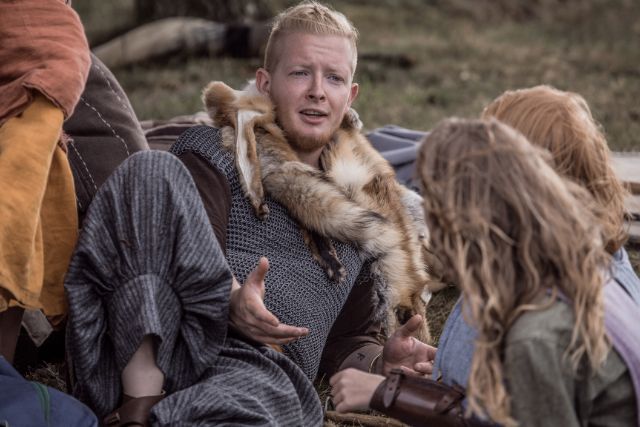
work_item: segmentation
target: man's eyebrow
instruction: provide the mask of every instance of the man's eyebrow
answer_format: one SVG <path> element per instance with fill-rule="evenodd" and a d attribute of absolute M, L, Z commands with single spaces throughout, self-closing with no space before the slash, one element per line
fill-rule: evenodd
<path fill-rule="evenodd" d="M 351 74 L 351 66 L 340 67 L 336 67 L 332 65 L 322 69 L 323 73 L 344 74 Z M 289 70 L 297 68 L 307 69 L 311 69 L 315 66 L 311 63 L 307 62 L 294 62 L 283 65 L 284 70 Z"/>
<path fill-rule="evenodd" d="M 299 68 L 310 68 L 312 67 L 308 64 L 310 63 L 302 62 L 292 62 L 285 65 L 285 68 L 289 69 L 298 67 Z"/>
<path fill-rule="evenodd" d="M 326 71 L 334 73 L 339 73 L 344 71 L 336 67 L 328 67 L 327 66 Z"/>
<path fill-rule="evenodd" d="M 350 67 L 342 67 L 338 68 L 338 67 L 331 66 L 326 68 L 326 70 L 331 73 L 342 74 L 346 73 L 350 73 Z"/>

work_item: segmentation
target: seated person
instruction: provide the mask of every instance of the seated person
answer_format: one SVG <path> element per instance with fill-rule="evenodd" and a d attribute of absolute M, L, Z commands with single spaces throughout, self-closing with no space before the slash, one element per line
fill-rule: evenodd
<path fill-rule="evenodd" d="M 574 426 L 585 425 L 628 426 L 638 424 L 638 393 L 633 389 L 640 354 L 637 307 L 620 286 L 607 279 L 606 271 L 609 261 L 600 229 L 596 205 L 587 191 L 570 181 L 562 178 L 550 167 L 544 152 L 531 144 L 520 134 L 496 120 L 466 121 L 453 119 L 439 124 L 426 140 L 419 153 L 418 166 L 425 199 L 425 216 L 432 235 L 433 249 L 441 258 L 448 273 L 462 290 L 462 307 L 477 330 L 466 390 L 469 409 L 477 416 L 504 425 L 539 426 Z M 389 378 L 347 369 L 331 378 L 332 394 L 338 411 L 374 408 L 416 426 L 428 426 L 435 419 L 446 422 L 436 425 L 464 425 L 475 421 L 463 419 L 442 401 L 429 409 L 427 391 L 433 388 L 433 380 L 410 378 L 395 370 Z M 604 326 L 615 347 L 610 348 Z"/>
<path fill-rule="evenodd" d="M 595 121 L 585 100 L 578 94 L 561 91 L 545 85 L 531 88 L 506 92 L 490 103 L 482 114 L 486 118 L 494 117 L 523 133 L 532 144 L 542 147 L 551 153 L 553 167 L 560 174 L 570 179 L 590 192 L 596 203 L 598 217 L 607 251 L 612 255 L 610 267 L 612 277 L 632 298 L 636 303 L 640 305 L 640 281 L 633 270 L 623 245 L 627 237 L 624 228 L 624 200 L 626 192 L 614 173 L 610 160 L 610 151 L 603 133 Z M 475 332 L 464 320 L 460 300 L 454 307 L 444 327 L 435 364 L 434 377 L 440 378 L 447 384 L 457 383 L 463 386 L 467 384 Z"/>
<path fill-rule="evenodd" d="M 14 355 L 25 308 L 30 320 L 43 313 L 58 323 L 67 311 L 63 285 L 64 277 L 77 238 L 77 222 L 72 175 L 66 153 L 66 139 L 62 133 L 63 121 L 71 115 L 81 96 L 90 66 L 88 45 L 78 15 L 62 0 L 51 1 L 25 0 L 18 3 L 0 1 L 0 133 L 0 185 L 2 189 L 0 200 L 0 426 L 97 426 L 97 420 L 90 410 L 72 397 L 52 388 L 24 379 L 11 364 L 23 361 Z"/>
<path fill-rule="evenodd" d="M 624 227 L 625 208 L 624 203 L 627 192 L 616 176 L 611 163 L 611 154 L 605 137 L 599 124 L 594 120 L 586 100 L 580 94 L 558 90 L 549 86 L 537 86 L 532 88 L 505 92 L 486 107 L 483 113 L 483 118 L 494 117 L 521 132 L 533 144 L 541 147 L 551 152 L 553 168 L 561 175 L 567 177 L 588 190 L 594 198 L 601 210 L 599 216 L 607 251 L 612 255 L 611 269 L 613 278 L 632 298 L 640 306 L 640 281 L 630 264 L 628 255 L 623 246 L 628 237 Z"/>
<path fill-rule="evenodd" d="M 342 306 L 355 294 L 370 291 L 369 262 L 352 242 L 336 242 L 335 249 L 347 272 L 344 284 L 331 283 L 307 248 L 298 224 L 284 207 L 268 197 L 269 217 L 264 221 L 257 218 L 242 189 L 232 154 L 222 146 L 221 130 L 200 125 L 185 132 L 168 153 L 145 151 L 129 157 L 98 191 L 87 212 L 80 237 L 65 283 L 70 309 L 67 341 L 73 362 L 74 392 L 110 425 L 175 425 L 180 423 L 290 425 L 319 425 L 322 421 L 321 405 L 311 382 L 318 371 L 323 347 Z M 271 97 L 290 144 L 304 163 L 317 168 L 320 152 L 330 142 L 358 91 L 353 79 L 356 63 L 355 30 L 344 16 L 315 2 L 305 2 L 282 13 L 273 28 L 264 67 L 257 71 L 257 86 Z M 417 356 L 426 363 L 434 355 L 427 346 L 406 348 L 408 335 L 402 327 L 397 338 L 390 337 L 385 351 L 375 337 L 351 340 L 347 352 L 336 352 L 329 365 L 387 369 L 401 363 L 412 365 Z"/>

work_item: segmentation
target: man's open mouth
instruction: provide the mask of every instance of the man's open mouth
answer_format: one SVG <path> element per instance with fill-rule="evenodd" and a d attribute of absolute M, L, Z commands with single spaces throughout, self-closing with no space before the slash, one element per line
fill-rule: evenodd
<path fill-rule="evenodd" d="M 328 115 L 328 114 L 322 111 L 316 110 L 312 110 L 306 109 L 300 111 L 301 114 L 312 117 L 323 117 Z"/>

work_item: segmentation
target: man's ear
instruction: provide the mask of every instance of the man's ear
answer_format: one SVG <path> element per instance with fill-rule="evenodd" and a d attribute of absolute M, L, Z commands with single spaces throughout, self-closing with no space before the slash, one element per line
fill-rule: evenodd
<path fill-rule="evenodd" d="M 347 105 L 347 109 L 351 107 L 352 103 L 354 102 L 358 95 L 359 91 L 359 85 L 356 83 L 352 83 L 350 91 L 349 100 Z"/>
<path fill-rule="evenodd" d="M 270 76 L 269 72 L 265 69 L 261 67 L 256 72 L 256 86 L 259 92 L 266 96 L 270 96 Z"/>

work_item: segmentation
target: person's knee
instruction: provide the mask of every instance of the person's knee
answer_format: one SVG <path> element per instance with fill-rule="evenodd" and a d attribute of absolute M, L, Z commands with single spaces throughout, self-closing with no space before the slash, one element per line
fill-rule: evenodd
<path fill-rule="evenodd" d="M 188 171 L 181 161 L 174 155 L 163 151 L 153 150 L 141 151 L 133 154 L 125 160 L 119 168 L 126 172 L 134 172 L 151 181 L 164 179 L 168 177 L 174 178 L 177 176 L 190 176 Z"/>
<path fill-rule="evenodd" d="M 137 152 L 126 159 L 108 180 L 105 186 L 105 191 L 132 194 L 147 195 L 151 198 L 167 193 L 178 193 L 184 196 L 188 194 L 191 190 L 196 191 L 191 175 L 182 162 L 175 155 L 162 151 L 151 150 Z"/>

